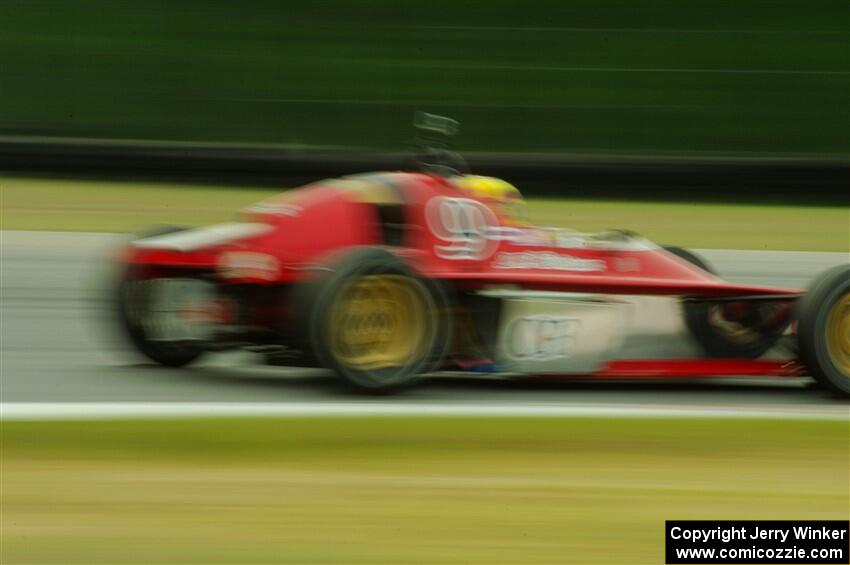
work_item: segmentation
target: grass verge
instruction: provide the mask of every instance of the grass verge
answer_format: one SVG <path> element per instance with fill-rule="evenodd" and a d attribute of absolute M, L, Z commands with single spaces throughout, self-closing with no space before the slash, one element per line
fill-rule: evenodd
<path fill-rule="evenodd" d="M 847 422 L 617 420 L 538 418 L 370 418 L 61 422 L 2 422 L 2 563 L 659 563 L 662 559 L 664 519 L 847 519 L 850 490 L 850 435 Z"/>
<path fill-rule="evenodd" d="M 818 251 L 849 251 L 850 247 L 850 211 L 847 207 L 685 203 L 531 199 L 529 204 L 532 221 L 539 224 L 566 227 L 582 231 L 595 231 L 612 228 L 632 230 L 660 243 L 709 248 Z M 232 219 L 238 209 L 278 192 L 273 189 L 175 185 L 138 182 L 113 182 L 0 177 L 1 227 L 5 229 L 67 231 L 135 232 L 151 224 L 201 225 Z"/>

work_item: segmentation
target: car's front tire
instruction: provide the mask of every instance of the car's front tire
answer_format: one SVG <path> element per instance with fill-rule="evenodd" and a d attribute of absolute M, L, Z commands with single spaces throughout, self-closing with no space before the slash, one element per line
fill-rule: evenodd
<path fill-rule="evenodd" d="M 790 318 L 783 315 L 783 309 L 788 307 L 780 303 L 767 301 L 715 302 L 708 300 L 684 301 L 683 306 L 684 322 L 693 338 L 708 355 L 715 358 L 757 358 L 763 355 L 777 343 L 787 328 Z M 702 258 L 690 251 L 679 247 L 668 246 L 663 249 L 712 275 L 716 275 L 716 271 Z"/>
<path fill-rule="evenodd" d="M 798 326 L 797 331 L 801 360 L 819 385 L 833 392 L 850 397 L 850 265 L 841 265 L 829 270 L 817 277 L 807 292 L 797 303 Z"/>

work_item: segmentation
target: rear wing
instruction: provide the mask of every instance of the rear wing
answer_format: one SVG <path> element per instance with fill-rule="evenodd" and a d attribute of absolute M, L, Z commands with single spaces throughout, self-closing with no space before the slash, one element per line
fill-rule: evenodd
<path fill-rule="evenodd" d="M 451 149 L 451 138 L 457 135 L 460 130 L 459 122 L 447 117 L 420 111 L 414 115 L 414 126 L 416 133 L 414 141 L 415 161 L 415 168 L 420 171 L 447 177 L 465 174 L 469 173 L 469 167 L 461 155 Z"/>

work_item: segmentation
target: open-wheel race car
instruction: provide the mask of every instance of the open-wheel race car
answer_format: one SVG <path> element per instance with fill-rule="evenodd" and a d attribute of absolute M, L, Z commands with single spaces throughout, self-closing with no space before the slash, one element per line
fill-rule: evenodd
<path fill-rule="evenodd" d="M 205 352 L 244 347 L 262 353 L 270 364 L 328 368 L 355 389 L 390 392 L 415 382 L 421 375 L 447 370 L 491 371 L 516 375 L 597 378 L 727 377 L 732 376 L 810 377 L 832 392 L 850 395 L 850 265 L 839 266 L 818 276 L 808 291 L 730 283 L 718 278 L 704 261 L 684 249 L 660 246 L 627 231 L 586 234 L 529 224 L 520 192 L 505 181 L 463 173 L 456 157 L 437 149 L 416 171 L 363 174 L 317 182 L 259 203 L 243 211 L 241 221 L 194 229 L 172 229 L 139 237 L 120 250 L 121 276 L 117 295 L 120 322 L 136 348 L 153 361 L 170 366 L 187 365 Z M 680 303 L 684 324 L 703 353 L 701 357 L 665 359 L 622 358 L 632 312 L 630 298 L 644 295 L 675 297 Z M 781 339 L 790 353 L 783 358 L 763 357 Z"/>

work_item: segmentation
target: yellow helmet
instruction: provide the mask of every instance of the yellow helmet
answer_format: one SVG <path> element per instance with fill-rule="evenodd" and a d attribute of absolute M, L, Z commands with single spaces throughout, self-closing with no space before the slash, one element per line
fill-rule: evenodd
<path fill-rule="evenodd" d="M 493 210 L 503 223 L 507 225 L 528 225 L 525 208 L 525 204 L 521 193 L 516 187 L 505 181 L 497 178 L 477 175 L 465 175 L 455 179 L 457 186 L 472 197 L 480 200 Z"/>
<path fill-rule="evenodd" d="M 502 200 L 512 198 L 522 198 L 521 194 L 518 189 L 506 181 L 493 177 L 489 177 L 477 175 L 464 175 L 455 180 L 457 185 L 472 196 L 478 198 L 485 199 Z"/>

